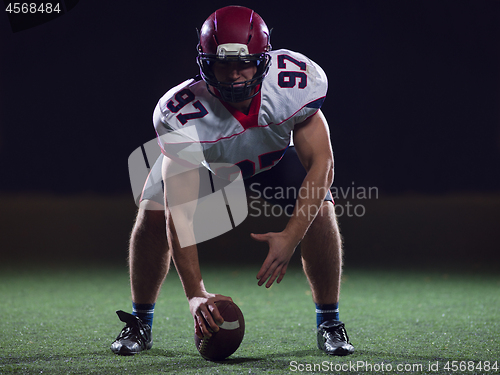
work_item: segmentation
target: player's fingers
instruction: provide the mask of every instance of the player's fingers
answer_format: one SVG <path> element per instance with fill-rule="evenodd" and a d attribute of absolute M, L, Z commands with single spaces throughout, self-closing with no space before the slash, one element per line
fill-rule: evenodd
<path fill-rule="evenodd" d="M 257 279 L 262 279 L 263 277 L 265 281 L 272 273 L 274 263 L 277 262 L 277 261 L 274 255 L 269 252 L 260 269 L 257 275 Z"/>
<path fill-rule="evenodd" d="M 266 289 L 267 288 L 271 287 L 274 282 L 278 276 L 279 276 L 281 272 L 282 267 L 281 265 L 276 268 L 271 276 L 268 281 L 266 285 Z"/>
<path fill-rule="evenodd" d="M 223 324 L 224 320 L 216 306 L 215 303 L 209 303 L 208 306 L 208 308 L 213 318 L 217 325 Z"/>
<path fill-rule="evenodd" d="M 210 315 L 210 314 L 207 309 L 204 305 L 200 305 L 196 314 L 197 320 L 200 327 L 201 332 L 204 337 L 211 337 L 212 331 L 209 324 L 207 316 Z"/>
<path fill-rule="evenodd" d="M 219 328 L 217 324 L 214 320 L 211 313 L 210 312 L 206 305 L 201 305 L 200 308 L 203 317 L 205 321 L 208 325 L 207 330 L 211 331 L 212 332 L 216 332 L 220 329 Z M 216 308 L 214 304 L 215 310 Z"/>
<path fill-rule="evenodd" d="M 279 261 L 278 263 L 275 259 L 267 268 L 259 280 L 258 285 L 260 286 L 264 284 L 276 271 L 276 270 L 279 266 Z"/>
<path fill-rule="evenodd" d="M 267 242 L 268 240 L 268 236 L 265 234 L 257 234 L 251 233 L 251 237 L 255 240 L 261 242 Z"/>
<path fill-rule="evenodd" d="M 281 282 L 285 275 L 287 268 L 287 264 L 285 264 L 282 269 L 280 274 L 277 280 L 278 285 Z"/>
<path fill-rule="evenodd" d="M 198 336 L 201 340 L 203 337 L 203 335 L 198 322 L 198 317 L 195 317 L 194 321 L 195 323 L 195 332 L 196 336 Z"/>
<path fill-rule="evenodd" d="M 264 262 L 259 271 L 256 277 L 257 277 L 257 279 L 261 280 L 268 271 L 272 263 L 268 256 Z"/>
<path fill-rule="evenodd" d="M 263 285 L 265 282 L 270 276 L 274 270 L 273 263 L 267 264 L 267 259 L 266 261 L 261 268 L 261 269 L 257 275 L 258 283 L 259 286 Z"/>
<path fill-rule="evenodd" d="M 200 331 L 202 337 L 200 338 L 207 337 L 211 337 L 211 332 L 208 330 L 205 319 L 203 317 L 201 312 L 196 313 L 196 317 Z"/>
<path fill-rule="evenodd" d="M 258 284 L 261 285 L 269 276 L 268 272 L 269 268 L 270 267 L 267 267 L 263 266 L 257 275 L 257 279 L 259 280 Z"/>

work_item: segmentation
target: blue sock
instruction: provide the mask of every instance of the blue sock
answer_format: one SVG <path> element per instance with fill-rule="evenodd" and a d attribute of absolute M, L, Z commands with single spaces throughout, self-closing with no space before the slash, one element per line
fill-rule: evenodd
<path fill-rule="evenodd" d="M 332 320 L 337 321 L 339 321 L 339 312 L 338 303 L 334 303 L 336 304 L 314 304 L 316 305 L 316 309 L 317 327 L 319 327 L 323 322 Z"/>
<path fill-rule="evenodd" d="M 151 304 L 139 304 L 133 303 L 133 310 L 132 315 L 139 317 L 142 321 L 143 323 L 148 324 L 152 329 L 155 303 Z"/>

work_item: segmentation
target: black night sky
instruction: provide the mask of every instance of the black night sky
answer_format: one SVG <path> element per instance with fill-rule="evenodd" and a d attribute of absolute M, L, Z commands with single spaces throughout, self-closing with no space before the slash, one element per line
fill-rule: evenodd
<path fill-rule="evenodd" d="M 254 0 L 238 2 L 256 10 L 273 30 L 271 41 L 274 49 L 286 48 L 304 53 L 323 67 L 329 78 L 329 91 L 323 110 L 330 124 L 336 161 L 336 186 L 375 186 L 384 193 L 406 193 L 492 192 L 500 189 L 500 2 L 496 0 L 423 0 L 415 1 L 379 0 L 304 2 L 294 1 L 275 3 Z M 127 160 L 132 151 L 156 136 L 150 119 L 157 100 L 171 87 L 196 74 L 196 29 L 214 9 L 234 3 L 221 1 L 193 2 L 158 1 L 154 2 L 81 0 L 74 8 L 54 20 L 26 30 L 13 33 L 6 13 L 0 14 L 0 165 L 1 169 L 0 192 L 101 193 L 126 193 L 130 191 Z"/>

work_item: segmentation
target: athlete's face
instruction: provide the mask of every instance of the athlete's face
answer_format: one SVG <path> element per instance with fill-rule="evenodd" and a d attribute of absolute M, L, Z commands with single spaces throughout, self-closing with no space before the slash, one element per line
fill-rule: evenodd
<path fill-rule="evenodd" d="M 249 80 L 253 78 L 257 71 L 257 67 L 255 62 L 246 62 L 240 61 L 236 62 L 220 61 L 216 61 L 213 67 L 213 72 L 216 78 L 220 82 L 234 83 L 243 82 Z"/>

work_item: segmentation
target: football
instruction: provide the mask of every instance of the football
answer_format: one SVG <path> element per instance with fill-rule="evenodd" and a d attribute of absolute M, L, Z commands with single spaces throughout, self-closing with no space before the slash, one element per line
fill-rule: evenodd
<path fill-rule="evenodd" d="M 228 357 L 236 351 L 240 345 L 244 337 L 245 325 L 243 314 L 239 308 L 235 303 L 228 301 L 217 301 L 216 305 L 220 313 L 225 321 L 219 326 L 220 328 L 218 332 L 212 334 L 211 338 L 204 338 L 200 339 L 195 333 L 194 337 L 196 347 L 202 357 L 208 360 L 215 361 L 221 361 Z"/>

